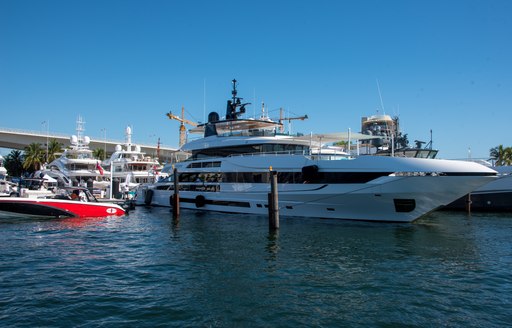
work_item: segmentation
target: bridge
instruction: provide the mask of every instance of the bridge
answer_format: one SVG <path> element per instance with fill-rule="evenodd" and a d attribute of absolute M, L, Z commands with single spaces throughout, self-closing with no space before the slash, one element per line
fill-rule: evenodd
<path fill-rule="evenodd" d="M 5 148 L 23 150 L 31 143 L 39 143 L 45 146 L 49 140 L 55 139 L 58 142 L 62 144 L 64 148 L 70 146 L 70 135 L 60 134 L 50 132 L 46 133 L 42 132 L 3 128 L 0 127 L 0 148 Z M 115 150 L 116 145 L 125 145 L 124 141 L 104 139 L 91 139 L 89 146 L 91 149 L 104 148 L 109 157 Z M 160 145 L 159 150 L 160 155 L 159 158 L 160 162 L 166 162 L 173 161 L 176 154 L 177 149 Z M 137 144 L 141 147 L 141 151 L 148 155 L 156 157 L 157 153 L 157 145 Z"/>

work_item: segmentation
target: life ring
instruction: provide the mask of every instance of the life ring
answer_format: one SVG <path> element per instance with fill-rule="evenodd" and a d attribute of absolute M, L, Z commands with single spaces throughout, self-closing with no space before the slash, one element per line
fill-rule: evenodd
<path fill-rule="evenodd" d="M 152 199 L 154 192 L 152 189 L 148 189 L 147 191 L 146 189 L 145 197 L 144 201 L 145 205 L 151 205 Z"/>
<path fill-rule="evenodd" d="M 195 205 L 197 208 L 204 207 L 206 202 L 206 200 L 204 196 L 202 195 L 198 195 L 195 199 Z"/>

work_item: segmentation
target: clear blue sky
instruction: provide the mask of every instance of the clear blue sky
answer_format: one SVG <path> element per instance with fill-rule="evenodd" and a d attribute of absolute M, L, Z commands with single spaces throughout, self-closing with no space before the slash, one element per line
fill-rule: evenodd
<path fill-rule="evenodd" d="M 104 138 L 100 129 L 107 128 L 107 138 L 123 140 L 125 126 L 132 125 L 135 143 L 155 143 L 158 137 L 167 146 L 177 146 L 179 122 L 168 120 L 164 114 L 170 110 L 176 113 L 185 105 L 187 119 L 203 122 L 204 112 L 217 111 L 224 115 L 232 78 L 239 80 L 239 96 L 256 105 L 248 107 L 248 114 L 259 113 L 262 100 L 268 107 L 271 117 L 278 117 L 278 108 L 283 107 L 291 117 L 308 114 L 310 120 L 293 122 L 294 132 L 328 133 L 350 130 L 359 132 L 361 117 L 381 112 L 400 116 L 402 128 L 411 140 L 428 140 L 432 128 L 435 147 L 440 149 L 440 158 L 467 158 L 469 147 L 473 157 L 487 157 L 490 149 L 500 144 L 512 146 L 510 126 L 512 119 L 512 1 L 431 1 L 170 1 L 52 1 L 0 0 L 0 95 L 1 127 L 44 131 L 41 121 L 50 121 L 50 132 L 74 134 L 76 117 L 81 114 L 86 122 L 86 134 L 94 138 Z M 378 78 L 384 107 L 382 108 L 377 87 Z"/>

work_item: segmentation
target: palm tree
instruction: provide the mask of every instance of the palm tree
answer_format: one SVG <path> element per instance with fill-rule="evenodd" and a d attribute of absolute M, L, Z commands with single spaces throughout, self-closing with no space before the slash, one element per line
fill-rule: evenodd
<path fill-rule="evenodd" d="M 103 148 L 97 148 L 93 150 L 93 154 L 92 152 L 94 158 L 102 160 L 105 160 L 105 156 L 106 156 L 105 152 Z"/>
<path fill-rule="evenodd" d="M 512 148 L 510 147 L 503 147 L 503 145 L 500 145 L 491 149 L 490 150 L 490 158 L 494 160 L 496 166 L 511 165 L 512 163 Z"/>
<path fill-rule="evenodd" d="M 52 162 L 54 160 L 61 154 L 63 150 L 62 151 L 63 144 L 58 142 L 56 139 L 51 139 L 48 145 L 48 163 Z"/>
<path fill-rule="evenodd" d="M 496 147 L 490 149 L 490 158 L 495 161 L 495 165 L 500 166 L 501 164 L 501 159 L 503 155 L 503 145 L 500 145 Z"/>
<path fill-rule="evenodd" d="M 22 175 L 23 171 L 23 162 L 24 160 L 22 152 L 19 150 L 13 150 L 5 157 L 5 161 L 4 165 L 7 170 L 8 174 L 12 177 L 19 177 Z"/>
<path fill-rule="evenodd" d="M 510 147 L 508 147 L 504 149 L 503 161 L 503 165 L 512 165 L 512 148 Z"/>
<path fill-rule="evenodd" d="M 45 152 L 42 148 L 40 143 L 30 143 L 25 149 L 25 160 L 23 164 L 23 168 L 28 171 L 33 172 L 41 168 L 41 166 L 45 161 Z"/>

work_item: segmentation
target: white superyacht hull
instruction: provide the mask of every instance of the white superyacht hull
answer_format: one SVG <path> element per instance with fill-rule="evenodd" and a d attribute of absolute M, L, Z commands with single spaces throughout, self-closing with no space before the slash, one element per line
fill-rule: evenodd
<path fill-rule="evenodd" d="M 222 163 L 222 172 L 255 172 L 260 160 L 270 165 L 278 172 L 294 170 L 291 168 L 311 164 L 318 165 L 320 171 L 325 170 L 351 174 L 362 172 L 373 174 L 377 172 L 389 172 L 379 177 L 360 183 L 331 183 L 327 181 L 320 183 L 279 183 L 278 191 L 280 215 L 287 216 L 377 221 L 410 222 L 440 207 L 448 204 L 459 197 L 495 178 L 479 174 L 488 169 L 481 166 L 472 166 L 477 173 L 460 174 L 461 167 L 456 161 L 363 157 L 358 159 L 339 161 L 310 161 L 304 156 L 263 156 L 248 158 L 230 158 Z M 186 209 L 194 209 L 235 213 L 268 214 L 268 204 L 269 183 L 232 183 L 180 182 L 180 207 Z M 171 206 L 170 198 L 174 192 L 172 183 L 159 183 L 142 187 L 138 191 L 136 201 L 139 205 L 146 204 L 156 206 Z M 179 172 L 184 173 L 190 172 L 185 163 L 181 165 L 177 164 Z M 396 174 L 392 172 L 409 172 L 409 174 Z M 150 197 L 147 196 L 147 188 L 151 188 Z"/>

